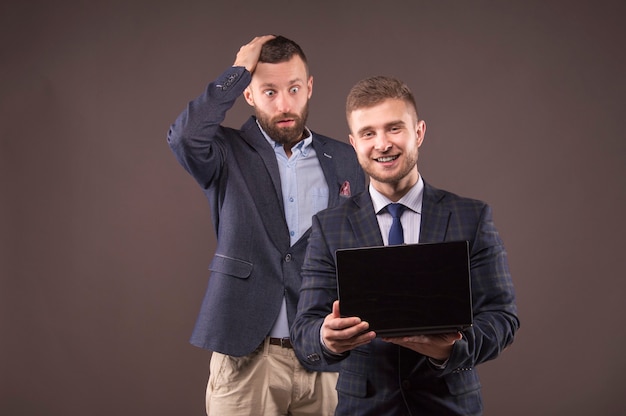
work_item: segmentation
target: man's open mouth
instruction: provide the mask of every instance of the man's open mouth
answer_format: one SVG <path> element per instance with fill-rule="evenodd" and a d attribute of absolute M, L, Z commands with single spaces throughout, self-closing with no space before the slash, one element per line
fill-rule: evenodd
<path fill-rule="evenodd" d="M 389 156 L 381 157 L 374 159 L 378 162 L 383 163 L 390 162 L 397 159 L 399 156 L 397 155 L 395 156 Z"/>

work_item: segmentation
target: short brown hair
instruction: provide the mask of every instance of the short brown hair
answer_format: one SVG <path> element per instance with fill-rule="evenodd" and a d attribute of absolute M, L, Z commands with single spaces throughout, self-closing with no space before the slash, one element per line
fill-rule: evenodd
<path fill-rule="evenodd" d="M 400 99 L 404 101 L 414 109 L 417 117 L 417 107 L 415 99 L 409 87 L 403 82 L 395 78 L 384 76 L 376 76 L 363 79 L 353 86 L 347 97 L 346 104 L 346 117 L 349 117 L 350 113 L 358 109 L 363 108 L 371 107 L 376 105 L 387 99 Z"/>
<path fill-rule="evenodd" d="M 263 44 L 259 58 L 259 62 L 275 64 L 289 61 L 294 56 L 299 56 L 303 61 L 308 73 L 308 65 L 306 57 L 300 46 L 295 42 L 283 36 L 279 35 Z"/>

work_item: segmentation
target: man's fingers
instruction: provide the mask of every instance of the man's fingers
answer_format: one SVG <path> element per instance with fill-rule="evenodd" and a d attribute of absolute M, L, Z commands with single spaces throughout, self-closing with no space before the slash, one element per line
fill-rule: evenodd
<path fill-rule="evenodd" d="M 372 331 L 368 331 L 369 327 L 369 323 L 357 317 L 351 317 L 341 318 L 339 301 L 334 301 L 332 307 L 332 311 L 326 318 L 324 324 L 324 343 L 331 351 L 341 353 L 370 342 L 377 335 Z"/>
<path fill-rule="evenodd" d="M 329 328 L 336 331 L 348 331 L 353 329 L 355 333 L 361 332 L 369 328 L 369 324 L 357 317 L 349 317 L 347 318 L 333 318 L 329 320 L 328 325 Z"/>
<path fill-rule="evenodd" d="M 448 333 L 428 335 L 417 335 L 404 337 L 390 338 L 386 337 L 382 339 L 389 342 L 408 342 L 424 344 L 451 344 L 463 338 L 460 332 L 455 333 Z"/>
<path fill-rule="evenodd" d="M 273 39 L 277 36 L 273 35 L 264 35 L 262 36 L 258 36 L 253 39 L 253 42 L 259 42 L 263 44 L 264 43 L 269 40 Z"/>
<path fill-rule="evenodd" d="M 340 353 L 353 349 L 361 345 L 369 343 L 376 335 L 374 331 L 371 331 L 362 333 L 358 333 L 353 336 L 346 337 L 346 331 L 342 331 L 341 335 L 330 338 L 325 341 L 326 345 L 331 348 L 332 351 Z"/>
<path fill-rule="evenodd" d="M 233 66 L 244 66 L 248 71 L 253 72 L 256 66 L 263 44 L 277 36 L 271 35 L 265 35 L 263 36 L 258 36 L 254 38 L 248 43 L 240 47 L 239 52 L 238 52 Z"/>

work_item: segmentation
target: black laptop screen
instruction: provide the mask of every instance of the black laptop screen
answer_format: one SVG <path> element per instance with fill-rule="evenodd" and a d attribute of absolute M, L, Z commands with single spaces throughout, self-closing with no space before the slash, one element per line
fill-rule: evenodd
<path fill-rule="evenodd" d="M 381 336 L 390 336 L 457 331 L 471 325 L 473 321 L 469 267 L 468 241 L 449 242 L 336 250 L 337 280 L 341 315 L 346 316 L 357 316 L 369 323 L 371 329 Z"/>

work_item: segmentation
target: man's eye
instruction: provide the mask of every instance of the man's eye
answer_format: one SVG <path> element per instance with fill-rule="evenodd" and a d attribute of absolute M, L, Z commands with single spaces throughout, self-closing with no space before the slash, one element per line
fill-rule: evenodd
<path fill-rule="evenodd" d="M 269 97 L 273 96 L 275 93 L 275 91 L 271 90 L 267 90 L 266 92 L 265 90 L 265 95 Z"/>
<path fill-rule="evenodd" d="M 292 87 L 290 90 L 291 93 L 294 94 L 292 93 L 297 93 L 299 91 L 300 87 Z"/>

